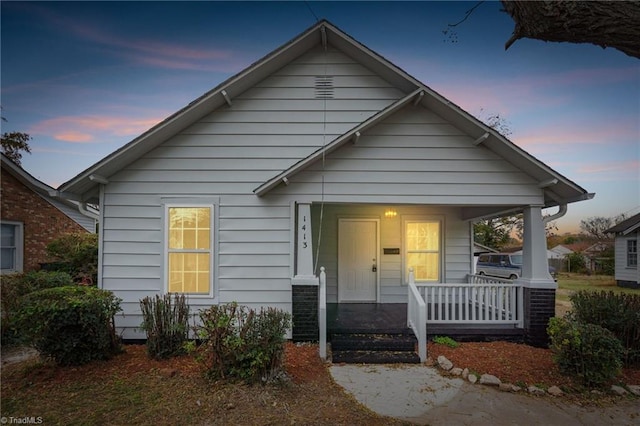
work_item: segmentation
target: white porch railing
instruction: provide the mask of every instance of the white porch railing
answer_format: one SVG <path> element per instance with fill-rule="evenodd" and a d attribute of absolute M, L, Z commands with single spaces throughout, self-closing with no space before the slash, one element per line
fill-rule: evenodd
<path fill-rule="evenodd" d="M 319 355 L 321 359 L 326 360 L 327 356 L 327 325 L 326 312 L 327 308 L 326 303 L 326 277 L 325 268 L 321 266 L 320 271 L 319 284 L 318 307 L 319 336 Z"/>
<path fill-rule="evenodd" d="M 452 284 L 440 283 L 423 284 L 419 283 L 415 285 L 425 302 L 427 309 L 427 323 L 452 324 L 511 324 L 519 328 L 523 328 L 523 287 L 518 283 L 508 280 L 477 275 L 469 275 L 469 283 Z"/>
<path fill-rule="evenodd" d="M 415 284 L 414 273 L 411 267 L 409 271 L 408 298 L 407 311 L 407 324 L 413 331 L 418 341 L 418 354 L 421 362 L 425 362 L 427 353 L 427 311 L 425 302 L 422 297 Z"/>

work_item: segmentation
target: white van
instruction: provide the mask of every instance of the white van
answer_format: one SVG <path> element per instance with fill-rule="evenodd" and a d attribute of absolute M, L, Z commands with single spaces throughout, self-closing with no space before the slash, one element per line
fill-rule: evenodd
<path fill-rule="evenodd" d="M 477 274 L 482 275 L 487 275 L 514 280 L 520 278 L 523 259 L 522 254 L 494 253 L 486 253 L 479 256 L 476 267 Z M 549 266 L 549 272 L 552 277 L 557 280 L 555 268 Z"/>
<path fill-rule="evenodd" d="M 488 253 L 479 255 L 477 266 L 477 274 L 482 275 L 487 275 L 515 280 L 519 278 L 521 274 L 522 260 L 523 256 L 520 254 L 494 253 Z"/>

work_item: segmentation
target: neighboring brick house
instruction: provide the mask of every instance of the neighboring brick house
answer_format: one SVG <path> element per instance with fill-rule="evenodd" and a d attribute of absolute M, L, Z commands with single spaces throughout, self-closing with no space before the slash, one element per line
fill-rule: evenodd
<path fill-rule="evenodd" d="M 35 178 L 2 154 L 1 185 L 1 247 L 0 260 L 2 273 L 18 272 L 39 269 L 41 263 L 50 262 L 46 252 L 46 245 L 62 234 L 74 232 L 94 232 L 98 215 L 87 210 L 85 214 L 80 213 L 78 204 L 52 197 L 54 189 Z"/>

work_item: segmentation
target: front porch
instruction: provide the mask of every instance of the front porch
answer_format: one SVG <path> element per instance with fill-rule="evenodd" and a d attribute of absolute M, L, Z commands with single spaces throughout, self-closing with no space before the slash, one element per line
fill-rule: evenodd
<path fill-rule="evenodd" d="M 327 305 L 327 340 L 331 342 L 331 337 L 336 334 L 399 334 L 407 332 L 407 303 L 399 303 L 384 304 L 378 303 L 352 303 L 346 304 L 332 303 Z M 524 338 L 524 330 L 510 325 L 498 324 L 463 324 L 431 323 L 427 322 L 427 336 L 429 340 L 435 336 L 448 336 L 458 341 L 486 341 L 505 340 L 517 342 L 522 342 Z"/>

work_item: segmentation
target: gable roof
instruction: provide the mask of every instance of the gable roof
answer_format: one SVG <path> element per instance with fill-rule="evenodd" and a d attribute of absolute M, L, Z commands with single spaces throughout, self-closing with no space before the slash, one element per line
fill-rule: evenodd
<path fill-rule="evenodd" d="M 60 192 L 69 198 L 96 202 L 100 183 L 108 182 L 108 178 L 186 127 L 192 124 L 210 112 L 227 104 L 231 105 L 234 98 L 307 51 L 319 45 L 330 45 L 346 54 L 384 79 L 407 95 L 298 162 L 265 182 L 253 191 L 259 196 L 264 195 L 281 183 L 283 179 L 296 174 L 384 119 L 411 101 L 421 104 L 451 123 L 483 145 L 538 181 L 545 194 L 545 207 L 560 205 L 592 198 L 592 194 L 524 151 L 496 131 L 472 116 L 380 55 L 367 48 L 327 21 L 321 20 L 298 36 L 200 97 L 59 187 Z"/>
<path fill-rule="evenodd" d="M 619 223 L 604 232 L 626 235 L 636 230 L 640 229 L 640 213 L 639 213 Z"/>
<path fill-rule="evenodd" d="M 11 160 L 5 154 L 1 154 L 1 159 L 2 169 L 8 172 L 20 182 L 39 196 L 62 212 L 71 219 L 90 232 L 95 232 L 95 223 L 98 219 L 98 213 L 89 210 L 84 214 L 79 213 L 79 203 L 63 199 L 51 197 L 51 194 L 55 192 L 54 188 L 37 179 Z"/>

